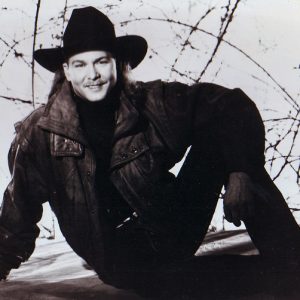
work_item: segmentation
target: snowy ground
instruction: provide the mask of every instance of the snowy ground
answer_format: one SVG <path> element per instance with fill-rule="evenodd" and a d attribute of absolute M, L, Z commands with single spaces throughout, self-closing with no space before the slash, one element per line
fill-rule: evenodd
<path fill-rule="evenodd" d="M 65 241 L 38 240 L 36 249 L 29 261 L 25 263 L 17 270 L 12 271 L 7 281 L 0 283 L 0 299 L 5 300 L 11 299 L 24 300 L 57 300 L 68 299 L 81 300 L 100 299 L 109 300 L 130 299 L 135 300 L 144 299 L 133 292 L 121 290 L 105 284 L 100 281 L 93 271 L 87 270 L 83 267 L 81 259 L 69 248 Z M 203 276 L 197 285 L 205 291 L 202 296 L 186 297 L 181 292 L 177 299 L 254 299 L 267 300 L 286 299 L 300 299 L 300 294 L 296 293 L 294 280 L 297 274 L 289 274 L 283 273 L 274 280 L 266 281 L 266 287 L 258 289 L 254 286 L 249 286 L 251 282 L 247 280 L 248 273 L 253 275 L 257 272 L 257 281 L 260 285 L 259 276 L 263 278 L 258 268 L 246 261 L 238 260 L 239 266 L 229 263 L 224 263 L 222 268 L 219 263 L 214 263 L 211 255 L 220 254 L 237 254 L 250 255 L 257 253 L 247 234 L 243 231 L 226 231 L 217 233 L 211 233 L 207 235 L 206 240 L 197 252 L 201 257 L 205 266 Z M 269 287 L 275 283 L 279 288 L 283 277 L 287 278 L 287 274 L 292 278 L 293 284 L 286 289 L 284 285 L 282 289 Z M 231 277 L 236 267 L 237 273 L 243 270 L 239 278 Z M 224 256 L 219 256 L 219 262 L 224 261 Z M 233 270 L 227 269 L 223 266 L 231 266 Z M 236 289 L 244 292 L 235 294 Z M 245 276 L 244 282 L 239 280 Z M 241 256 L 245 258 L 254 256 Z M 241 284 L 246 284 L 242 289 Z M 164 299 L 173 299 L 169 297 Z M 177 282 L 173 284 L 181 284 Z"/>

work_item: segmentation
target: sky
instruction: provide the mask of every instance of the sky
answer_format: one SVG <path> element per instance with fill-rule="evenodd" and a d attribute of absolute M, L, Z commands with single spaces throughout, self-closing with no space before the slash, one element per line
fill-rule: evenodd
<path fill-rule="evenodd" d="M 253 99 L 261 112 L 266 124 L 268 142 L 273 141 L 284 136 L 292 125 L 295 131 L 300 123 L 282 122 L 274 124 L 267 119 L 291 117 L 300 119 L 296 113 L 300 103 L 300 0 L 244 0 L 239 2 L 232 22 L 228 25 L 224 40 L 200 81 L 214 82 L 231 88 L 240 87 Z M 216 44 L 221 25 L 221 17 L 225 15 L 227 1 L 219 0 L 131 0 L 125 1 L 113 0 L 104 2 L 93 0 L 86 1 L 68 0 L 67 19 L 75 6 L 94 5 L 109 15 L 115 24 L 117 35 L 136 34 L 144 36 L 148 40 L 149 49 L 145 59 L 133 73 L 133 79 L 146 81 L 160 78 L 164 80 L 177 80 L 191 84 L 191 78 L 197 78 L 209 60 Z M 0 152 L 0 195 L 10 179 L 7 164 L 7 153 L 14 134 L 13 124 L 28 115 L 34 108 L 30 105 L 6 100 L 3 96 L 32 100 L 32 77 L 30 65 L 32 58 L 34 19 L 37 0 L 0 0 Z M 66 0 L 49 1 L 41 0 L 35 48 L 59 46 L 60 40 L 54 37 L 61 34 L 65 26 L 60 15 L 64 8 Z M 300 194 L 294 171 L 285 170 L 276 182 L 291 206 L 300 207 Z M 37 106 L 46 101 L 52 78 L 52 74 L 35 63 L 34 94 Z M 282 164 L 280 156 L 275 165 L 266 164 L 267 170 L 275 177 Z M 279 148 L 282 154 L 289 153 L 292 137 L 280 143 Z M 210 12 L 199 22 L 198 29 L 189 36 L 190 32 L 183 24 L 194 25 L 210 10 Z M 297 159 L 300 154 L 299 134 L 295 140 L 296 145 L 293 149 L 292 155 Z M 183 48 L 183 42 L 189 37 L 190 47 Z M 268 158 L 279 154 L 268 151 Z M 8 45 L 15 45 L 14 50 L 8 51 Z M 121 22 L 131 20 L 123 27 Z M 236 1 L 231 1 L 231 10 Z M 293 166 L 297 169 L 298 159 Z M 16 58 L 15 53 L 23 53 Z M 176 72 L 170 70 L 172 65 Z"/>

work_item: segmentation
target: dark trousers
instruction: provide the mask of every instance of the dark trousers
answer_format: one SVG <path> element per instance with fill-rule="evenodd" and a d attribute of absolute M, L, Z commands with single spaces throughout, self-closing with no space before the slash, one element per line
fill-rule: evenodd
<path fill-rule="evenodd" d="M 186 220 L 189 225 L 186 234 L 196 241 L 197 247 L 203 241 L 214 212 L 220 193 L 222 187 L 226 182 L 226 178 L 222 156 L 218 151 L 214 144 L 212 142 L 204 144 L 200 143 L 196 144 L 191 150 L 185 161 L 176 179 L 178 186 L 179 194 L 185 204 L 186 209 Z M 266 171 L 263 165 L 262 165 L 251 171 L 251 179 L 257 190 L 262 196 L 261 198 L 258 194 L 254 200 L 254 205 L 255 211 L 253 217 L 244 220 L 246 228 L 254 244 L 259 251 L 261 255 L 283 257 L 293 254 L 300 255 L 300 230 L 284 198 Z"/>
<path fill-rule="evenodd" d="M 138 285 L 142 283 L 149 283 L 149 279 L 153 280 L 153 274 L 161 273 L 162 268 L 167 271 L 170 266 L 180 266 L 182 262 L 192 260 L 194 266 L 197 259 L 193 255 L 205 237 L 215 209 L 222 188 L 226 181 L 226 171 L 224 167 L 224 162 L 220 148 L 211 135 L 207 135 L 207 139 L 203 138 L 199 141 L 195 141 L 178 175 L 170 187 L 161 193 L 162 201 L 170 204 L 170 214 L 166 213 L 164 222 L 171 224 L 167 234 L 163 234 L 150 231 L 139 222 L 139 218 L 133 218 L 116 231 L 115 248 L 113 258 L 112 284 L 122 287 Z M 250 175 L 253 182 L 266 197 L 267 201 L 258 196 L 255 200 L 255 213 L 253 217 L 244 221 L 247 230 L 251 238 L 261 255 L 274 258 L 296 256 L 300 250 L 300 235 L 299 228 L 292 215 L 283 197 L 265 170 L 263 165 L 256 168 Z M 185 272 L 180 268 L 175 268 L 179 272 Z"/>

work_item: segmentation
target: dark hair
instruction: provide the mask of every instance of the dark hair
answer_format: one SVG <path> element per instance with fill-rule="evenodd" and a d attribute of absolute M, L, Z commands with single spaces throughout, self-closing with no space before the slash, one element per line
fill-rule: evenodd
<path fill-rule="evenodd" d="M 54 76 L 50 90 L 48 98 L 49 99 L 56 93 L 60 90 L 63 83 L 66 79 L 62 65 L 54 74 Z"/>
<path fill-rule="evenodd" d="M 130 73 L 131 69 L 129 63 L 122 61 L 117 59 L 116 65 L 117 67 L 117 84 L 115 88 L 119 89 L 120 91 L 123 90 L 127 93 L 131 93 L 135 86 L 135 82 L 134 81 L 130 79 Z M 60 90 L 63 84 L 66 79 L 62 65 L 54 74 L 54 76 L 48 98 L 49 99 Z"/>

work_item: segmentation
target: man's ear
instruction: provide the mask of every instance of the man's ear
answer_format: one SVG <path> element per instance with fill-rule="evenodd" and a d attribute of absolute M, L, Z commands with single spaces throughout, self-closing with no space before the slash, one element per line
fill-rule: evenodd
<path fill-rule="evenodd" d="M 69 68 L 68 63 L 64 62 L 62 66 L 63 66 L 64 73 L 67 80 L 70 81 L 70 79 Z"/>

